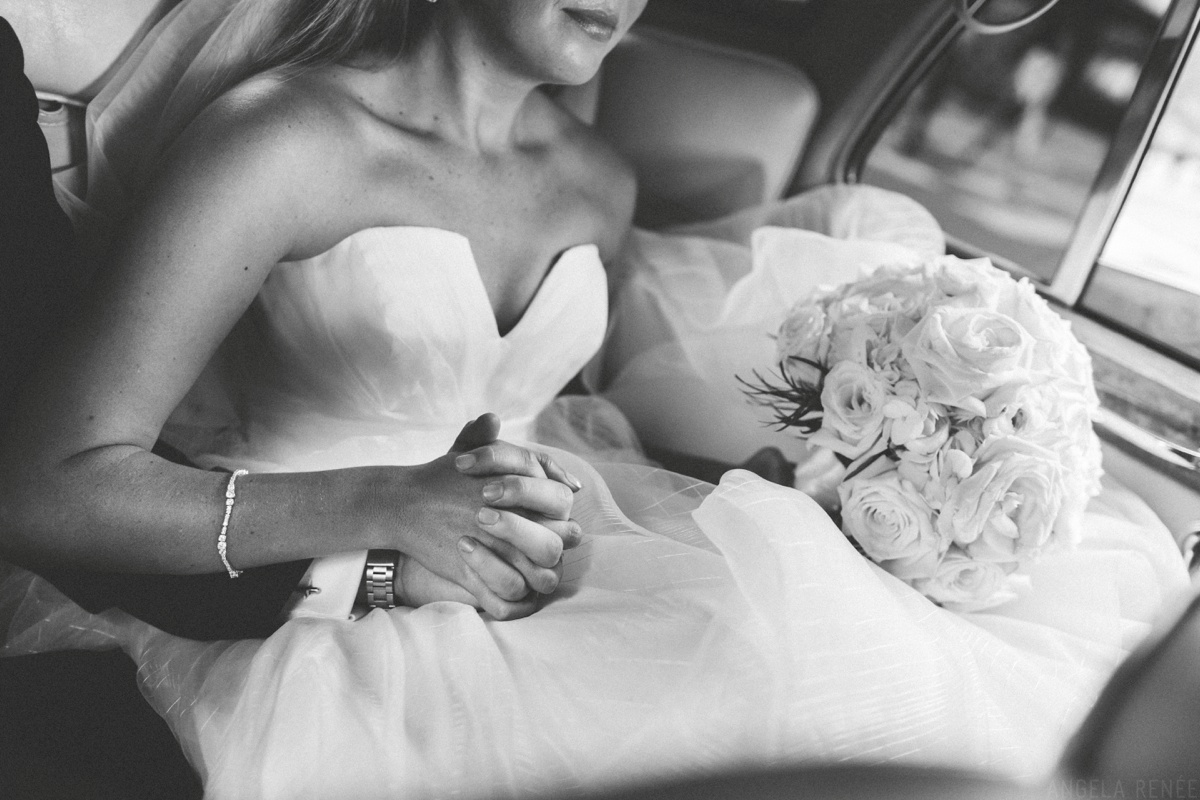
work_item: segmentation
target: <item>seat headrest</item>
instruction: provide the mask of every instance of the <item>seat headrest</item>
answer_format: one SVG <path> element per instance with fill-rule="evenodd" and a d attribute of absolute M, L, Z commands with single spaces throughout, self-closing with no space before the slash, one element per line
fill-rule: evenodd
<path fill-rule="evenodd" d="M 600 77 L 596 121 L 599 130 L 634 164 L 639 180 L 638 223 L 650 227 L 716 218 L 736 210 L 781 197 L 789 185 L 820 107 L 816 90 L 805 75 L 790 65 L 759 55 L 688 38 L 646 26 L 636 26 L 605 61 Z"/>
<path fill-rule="evenodd" d="M 39 92 L 57 95 L 84 103 L 92 99 L 124 59 L 178 0 L 0 0 L 0 14 L 12 24 L 25 49 L 25 73 Z"/>
<path fill-rule="evenodd" d="M 607 60 L 598 81 L 559 92 L 559 101 L 596 126 L 635 167 L 639 180 L 638 223 L 650 227 L 710 219 L 784 195 L 817 116 L 818 100 L 814 86 L 801 72 L 777 60 L 684 37 L 641 25 L 621 42 Z M 10 21 L 25 47 L 26 73 L 40 94 L 87 104 L 151 30 L 180 0 L 0 0 L 0 14 Z M 56 172 L 82 168 L 82 109 L 53 109 L 42 121 L 51 144 Z"/>

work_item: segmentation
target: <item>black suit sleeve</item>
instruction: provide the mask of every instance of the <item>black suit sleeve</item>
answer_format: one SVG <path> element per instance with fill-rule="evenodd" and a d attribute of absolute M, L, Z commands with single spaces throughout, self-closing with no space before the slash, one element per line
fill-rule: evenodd
<path fill-rule="evenodd" d="M 49 337 L 59 328 L 90 272 L 80 254 L 71 225 L 54 197 L 47 145 L 37 125 L 38 107 L 34 90 L 25 75 L 22 47 L 9 23 L 0 16 L 0 338 L 0 410 L 8 408 L 15 385 L 34 367 Z M 75 601 L 93 612 L 117 606 L 164 630 L 194 639 L 250 638 L 268 635 L 278 624 L 280 613 L 310 562 L 300 561 L 247 570 L 235 581 L 223 573 L 188 576 L 136 576 L 63 569 L 38 570 Z M 220 508 L 214 508 L 213 545 L 215 549 Z"/>
<path fill-rule="evenodd" d="M 46 144 L 37 125 L 38 104 L 31 86 L 23 73 L 23 53 L 8 22 L 0 18 L 0 301 L 4 302 L 0 312 L 0 404 L 7 407 L 17 382 L 31 369 L 45 345 L 45 338 L 61 319 L 64 306 L 78 293 L 87 273 L 76 249 L 71 224 L 56 203 L 49 175 L 49 157 Z"/>
<path fill-rule="evenodd" d="M 280 612 L 311 562 L 297 561 L 246 570 L 236 580 L 223 573 L 195 575 L 129 575 L 61 569 L 41 569 L 41 574 L 88 611 L 98 612 L 115 606 L 165 631 L 195 640 L 258 638 L 269 636 L 280 624 Z"/>

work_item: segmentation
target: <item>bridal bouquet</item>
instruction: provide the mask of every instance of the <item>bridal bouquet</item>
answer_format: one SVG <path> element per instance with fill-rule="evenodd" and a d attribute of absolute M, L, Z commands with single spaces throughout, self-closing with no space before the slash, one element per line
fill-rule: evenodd
<path fill-rule="evenodd" d="M 920 267 L 885 267 L 860 280 L 819 292 L 795 305 L 777 334 L 779 376 L 747 384 L 751 395 L 774 411 L 777 424 L 835 453 L 847 469 L 838 487 L 843 531 L 865 555 L 939 604 L 966 612 L 990 607 L 1014 598 L 1022 567 L 1050 548 L 1077 543 L 1085 502 L 1099 491 L 1100 453 L 1090 418 L 1097 405 L 1088 353 L 1027 280 L 1017 281 L 985 259 L 965 260 L 947 256 Z"/>

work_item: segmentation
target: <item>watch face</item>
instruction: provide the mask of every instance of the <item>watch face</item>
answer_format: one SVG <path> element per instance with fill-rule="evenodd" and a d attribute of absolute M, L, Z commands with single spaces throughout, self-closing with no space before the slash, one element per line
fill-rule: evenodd
<path fill-rule="evenodd" d="M 367 554 L 366 564 L 368 568 L 375 566 L 385 566 L 394 569 L 398 561 L 399 554 L 393 551 L 378 549 L 370 549 Z"/>

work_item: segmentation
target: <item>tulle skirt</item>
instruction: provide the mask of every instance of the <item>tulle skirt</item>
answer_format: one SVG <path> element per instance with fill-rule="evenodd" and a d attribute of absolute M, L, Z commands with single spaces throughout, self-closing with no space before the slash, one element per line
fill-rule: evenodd
<path fill-rule="evenodd" d="M 539 418 L 533 439 L 549 446 L 586 484 L 574 507 L 586 541 L 565 556 L 565 581 L 545 607 L 526 619 L 500 623 L 454 602 L 371 613 L 359 621 L 293 619 L 266 640 L 200 643 L 169 636 L 118 611 L 89 615 L 41 579 L 0 565 L 0 626 L 8 655 L 60 649 L 121 647 L 138 665 L 143 694 L 171 726 L 212 798 L 479 797 L 565 791 L 756 765 L 849 761 L 948 765 L 1031 779 L 1045 774 L 1113 668 L 1145 634 L 1165 597 L 1186 587 L 1186 575 L 1170 535 L 1136 497 L 1112 483 L 1090 506 L 1080 549 L 1047 557 L 1035 567 L 1027 595 L 990 611 L 963 615 L 940 608 L 862 558 L 807 494 L 734 470 L 715 487 L 653 467 L 641 456 L 622 414 L 601 399 L 559 400 Z M 836 187 L 668 236 L 635 231 L 624 286 L 614 301 L 609 343 L 588 378 L 659 444 L 737 462 L 762 444 L 777 444 L 804 464 L 806 480 L 820 486 L 827 467 L 786 436 L 765 433 L 738 393 L 733 376 L 772 363 L 770 334 L 789 305 L 818 283 L 845 280 L 862 268 L 938 255 L 944 242 L 934 220 L 916 204 L 876 190 Z M 103 240 L 104 218 L 118 219 L 163 145 L 201 105 L 212 76 L 239 63 L 246 45 L 219 24 L 235 0 L 180 3 L 90 107 L 88 208 L 72 200 L 78 226 Z"/>
<path fill-rule="evenodd" d="M 603 400 L 560 400 L 539 420 L 539 435 L 589 452 L 591 462 L 561 450 L 555 454 L 587 484 L 574 507 L 586 541 L 566 554 L 563 586 L 536 614 L 501 623 L 456 602 L 373 612 L 358 621 L 294 619 L 266 640 L 201 643 L 174 638 L 115 611 L 89 616 L 36 577 L 12 569 L 2 583 L 0 609 L 11 622 L 7 654 L 73 647 L 121 646 L 138 664 L 143 693 L 171 726 L 213 798 L 510 796 L 588 788 L 737 767 L 815 762 L 895 762 L 975 768 L 1017 778 L 1043 777 L 1112 669 L 1146 632 L 1164 597 L 1187 583 L 1170 536 L 1134 495 L 1112 484 L 1091 504 L 1080 549 L 1047 557 L 1035 567 L 1027 595 L 991 611 L 960 615 L 940 608 L 862 558 L 813 499 L 738 470 L 715 487 L 641 463 L 633 450 L 619 463 L 624 421 Z"/>

